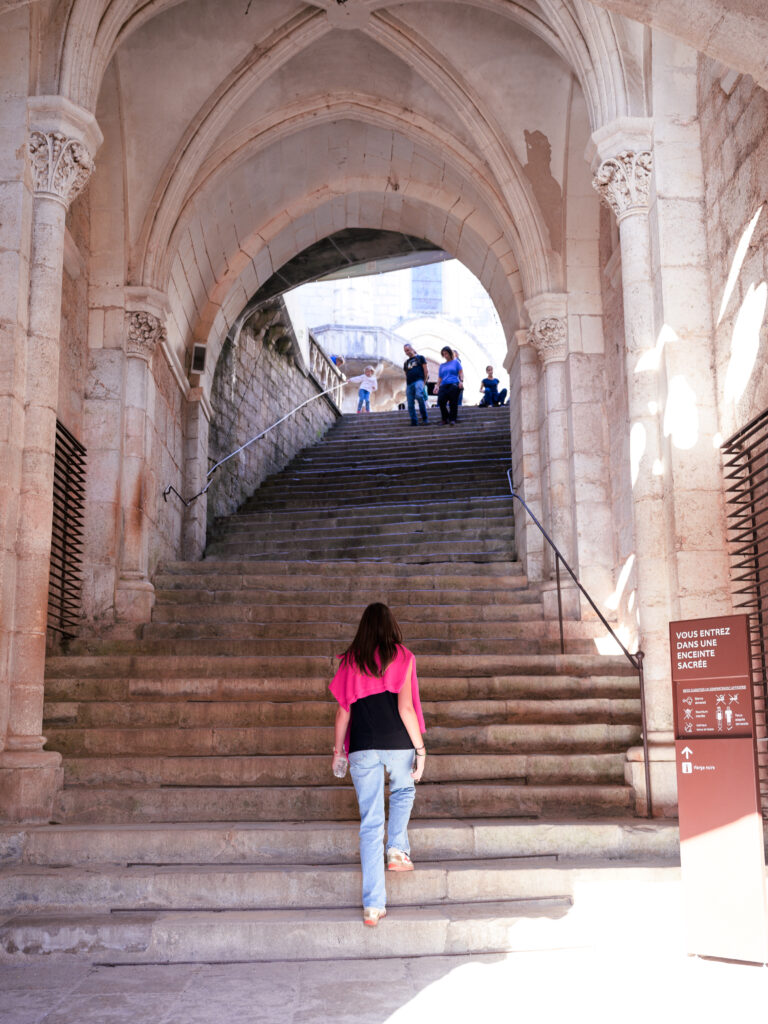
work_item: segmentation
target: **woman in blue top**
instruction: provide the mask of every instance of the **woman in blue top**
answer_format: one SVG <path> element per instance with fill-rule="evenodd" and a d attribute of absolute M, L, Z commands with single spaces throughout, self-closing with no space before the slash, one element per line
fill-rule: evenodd
<path fill-rule="evenodd" d="M 437 402 L 441 412 L 442 422 L 452 425 L 457 421 L 457 417 L 460 393 L 463 388 L 463 371 L 460 361 L 455 357 L 452 349 L 447 346 L 441 349 L 441 356 L 445 359 L 439 368 L 439 386 Z"/>

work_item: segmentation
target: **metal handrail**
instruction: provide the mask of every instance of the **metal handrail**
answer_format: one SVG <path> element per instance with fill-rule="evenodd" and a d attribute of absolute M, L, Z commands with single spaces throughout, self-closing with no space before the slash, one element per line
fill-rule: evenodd
<path fill-rule="evenodd" d="M 644 652 L 639 650 L 633 654 L 628 650 L 577 577 L 561 552 L 523 498 L 515 491 L 512 480 L 512 471 L 510 467 L 507 474 L 511 496 L 522 505 L 555 554 L 555 560 L 561 655 L 565 653 L 560 566 L 561 562 L 581 593 L 586 599 L 604 626 L 638 674 L 639 680 L 646 794 L 646 817 L 653 818 L 653 808 L 650 779 L 648 736 L 643 664 Z"/>
<path fill-rule="evenodd" d="M 187 508 L 198 498 L 205 494 L 213 482 L 212 477 L 218 469 L 232 458 L 252 445 L 308 404 L 335 391 L 348 381 L 339 379 L 328 389 L 312 396 L 292 409 L 286 414 L 261 432 L 227 455 L 213 466 L 206 474 L 207 482 L 204 487 L 189 499 L 185 499 L 173 485 L 168 485 L 163 492 L 163 499 L 167 502 L 169 494 L 174 493 Z"/>

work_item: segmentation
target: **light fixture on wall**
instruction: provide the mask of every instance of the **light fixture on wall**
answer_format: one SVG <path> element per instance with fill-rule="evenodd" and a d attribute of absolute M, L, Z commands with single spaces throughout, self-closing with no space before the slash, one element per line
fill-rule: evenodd
<path fill-rule="evenodd" d="M 207 346 L 203 344 L 195 343 L 193 347 L 190 370 L 190 374 L 201 375 L 205 372 L 206 359 L 207 353 Z"/>

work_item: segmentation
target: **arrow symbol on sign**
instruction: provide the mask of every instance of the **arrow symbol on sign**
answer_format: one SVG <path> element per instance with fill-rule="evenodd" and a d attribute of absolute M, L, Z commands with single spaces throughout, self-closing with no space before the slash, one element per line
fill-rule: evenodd
<path fill-rule="evenodd" d="M 693 753 L 693 751 L 687 746 L 683 748 L 681 752 L 683 756 L 685 756 L 687 760 Z"/>

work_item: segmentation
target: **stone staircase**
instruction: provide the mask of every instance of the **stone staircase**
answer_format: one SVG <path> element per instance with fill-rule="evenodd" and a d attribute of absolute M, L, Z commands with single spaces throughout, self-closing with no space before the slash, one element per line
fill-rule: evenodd
<path fill-rule="evenodd" d="M 157 576 L 154 617 L 136 640 L 78 644 L 68 655 L 49 659 L 46 688 L 47 746 L 64 754 L 65 781 L 52 826 L 0 830 L 0 956 L 79 953 L 103 962 L 213 961 L 407 955 L 537 948 L 568 936 L 575 888 L 609 856 L 639 884 L 667 870 L 676 852 L 675 826 L 631 821 L 634 801 L 623 777 L 625 751 L 640 740 L 637 680 L 625 661 L 597 656 L 590 642 L 573 640 L 563 656 L 552 624 L 544 620 L 539 594 L 514 560 L 513 516 L 505 474 L 509 458 L 509 424 L 504 410 L 464 409 L 460 425 L 412 428 L 405 413 L 347 417 L 263 486 L 236 514 L 218 523 L 204 562 L 167 564 Z M 362 609 L 373 599 L 390 603 L 417 658 L 430 754 L 425 781 L 418 788 L 411 847 L 419 871 L 390 880 L 391 916 L 372 935 L 360 926 L 354 790 L 329 773 L 334 707 L 326 691 L 338 654 L 351 639 Z"/>

